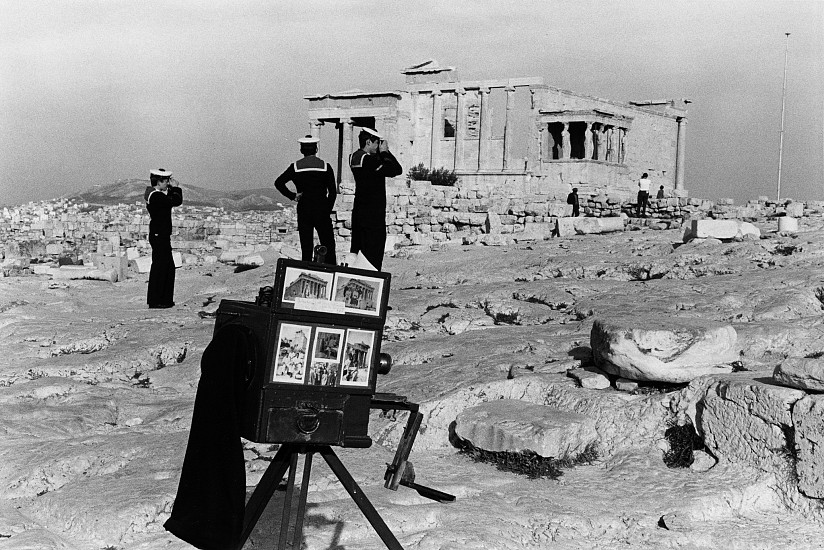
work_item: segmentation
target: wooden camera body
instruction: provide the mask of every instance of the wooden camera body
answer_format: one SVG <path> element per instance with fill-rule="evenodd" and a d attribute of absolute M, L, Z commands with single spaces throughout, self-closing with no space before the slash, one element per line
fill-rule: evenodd
<path fill-rule="evenodd" d="M 271 305 L 259 305 L 253 302 L 222 300 L 217 311 L 214 331 L 237 330 L 246 338 L 248 350 L 246 364 L 227 367 L 245 369 L 245 384 L 241 421 L 241 436 L 254 442 L 277 443 L 310 443 L 364 448 L 373 443 L 367 434 L 370 408 L 380 364 L 380 349 L 389 293 L 390 274 L 295 260 L 279 259 L 277 266 Z"/>

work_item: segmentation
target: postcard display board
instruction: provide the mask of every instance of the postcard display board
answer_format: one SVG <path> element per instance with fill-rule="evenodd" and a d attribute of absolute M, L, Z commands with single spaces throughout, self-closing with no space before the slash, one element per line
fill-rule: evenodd
<path fill-rule="evenodd" d="M 358 447 L 369 447 L 372 441 L 367 434 L 371 399 L 374 393 L 389 292 L 390 275 L 385 273 L 280 258 L 277 265 L 272 306 L 223 299 L 218 309 L 215 330 L 236 330 L 247 340 L 251 352 L 247 364 L 230 367 L 246 369 L 246 387 L 243 400 L 241 435 L 251 441 L 273 443 L 309 443 Z"/>

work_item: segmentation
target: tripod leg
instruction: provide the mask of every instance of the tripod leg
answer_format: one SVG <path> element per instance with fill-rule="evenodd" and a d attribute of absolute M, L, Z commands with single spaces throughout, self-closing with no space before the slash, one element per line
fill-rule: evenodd
<path fill-rule="evenodd" d="M 361 489 L 330 446 L 326 445 L 320 447 L 320 453 L 341 482 L 344 487 L 366 517 L 389 550 L 403 550 L 403 548 L 378 513 Z"/>
<path fill-rule="evenodd" d="M 245 507 L 242 533 L 236 548 L 240 550 L 247 540 L 274 492 L 282 479 L 284 474 L 289 466 L 294 450 L 290 445 L 284 444 L 279 449 L 276 455 L 268 467 Z"/>
<path fill-rule="evenodd" d="M 281 528 L 279 538 L 278 550 L 286 550 L 287 539 L 290 526 L 291 514 L 291 507 L 294 491 L 294 486 L 296 473 L 297 459 L 297 453 L 293 453 L 290 457 L 289 474 L 288 476 L 287 487 L 282 513 Z"/>
<path fill-rule="evenodd" d="M 306 454 L 305 459 L 298 505 L 295 527 L 293 532 L 293 536 L 288 543 L 294 549 L 299 549 L 302 539 L 303 521 L 305 512 L 311 468 L 312 460 L 314 452 L 309 450 Z"/>

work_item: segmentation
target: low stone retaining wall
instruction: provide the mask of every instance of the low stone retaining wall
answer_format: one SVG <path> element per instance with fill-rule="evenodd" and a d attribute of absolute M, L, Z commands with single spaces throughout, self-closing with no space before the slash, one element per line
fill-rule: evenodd
<path fill-rule="evenodd" d="M 509 194 L 506 190 L 490 191 L 485 189 L 435 186 L 425 181 L 401 181 L 397 179 L 387 184 L 387 232 L 392 244 L 435 244 L 445 242 L 507 241 L 507 239 L 490 239 L 484 235 L 501 235 L 516 239 L 549 238 L 557 231 L 559 219 L 571 216 L 573 208 L 554 190 L 543 190 L 535 186 L 516 185 Z M 647 211 L 648 218 L 671 222 L 668 227 L 693 219 L 738 219 L 747 220 L 780 215 L 799 217 L 815 212 L 824 212 L 824 202 L 806 204 L 787 199 L 777 203 L 763 196 L 742 206 L 734 206 L 732 199 L 711 200 L 686 197 L 668 197 L 661 199 L 651 199 Z M 620 194 L 580 195 L 580 213 L 583 218 L 634 217 L 638 214 L 635 198 Z M 334 221 L 337 239 L 345 242 L 351 234 L 351 212 L 354 190 L 344 187 L 337 201 Z"/>

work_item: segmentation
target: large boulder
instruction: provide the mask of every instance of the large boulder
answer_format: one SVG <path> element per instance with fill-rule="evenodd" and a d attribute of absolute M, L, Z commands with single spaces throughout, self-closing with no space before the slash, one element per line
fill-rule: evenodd
<path fill-rule="evenodd" d="M 664 319 L 641 317 L 626 317 L 614 319 L 598 319 L 594 322 L 590 337 L 590 344 L 596 364 L 605 372 L 634 380 L 683 383 L 703 375 L 733 372 L 731 364 L 739 358 L 736 331 L 732 326 L 708 320 L 683 318 Z"/>
<path fill-rule="evenodd" d="M 781 385 L 805 390 L 820 391 L 824 391 L 824 359 L 794 357 L 790 357 L 777 366 L 773 374 L 773 378 L 776 383 Z"/>
<path fill-rule="evenodd" d="M 469 408 L 460 413 L 456 419 L 455 432 L 460 438 L 470 441 L 475 447 L 490 451 L 502 451 L 517 452 L 529 450 L 545 457 L 563 458 L 577 455 L 584 451 L 588 445 L 596 441 L 597 437 L 594 420 L 584 415 L 514 399 L 498 399 Z"/>

